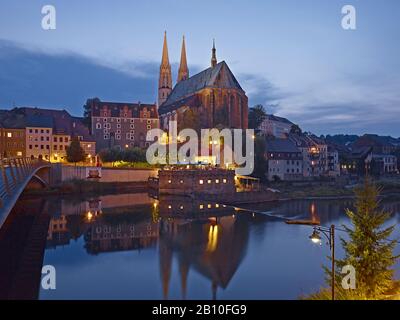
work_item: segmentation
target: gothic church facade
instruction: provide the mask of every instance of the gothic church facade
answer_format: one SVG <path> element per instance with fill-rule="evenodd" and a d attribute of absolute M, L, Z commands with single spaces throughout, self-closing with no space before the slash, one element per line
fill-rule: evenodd
<path fill-rule="evenodd" d="M 186 128 L 192 128 L 197 131 L 204 128 L 215 128 L 248 129 L 248 99 L 245 92 L 242 88 L 225 61 L 217 62 L 215 44 L 213 44 L 211 62 L 211 66 L 197 74 L 190 77 L 187 63 L 186 54 L 185 39 L 183 38 L 180 63 L 176 85 L 173 87 L 172 82 L 171 67 L 169 61 L 166 33 L 164 36 L 162 58 L 160 69 L 158 95 L 158 111 L 160 119 L 160 125 L 162 129 L 168 130 L 169 125 L 169 121 L 177 121 L 179 130 Z"/>

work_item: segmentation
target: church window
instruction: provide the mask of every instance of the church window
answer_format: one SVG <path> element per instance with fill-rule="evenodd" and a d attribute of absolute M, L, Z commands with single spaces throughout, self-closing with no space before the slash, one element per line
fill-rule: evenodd
<path fill-rule="evenodd" d="M 101 129 L 101 124 L 100 123 L 96 123 L 96 129 Z"/>
<path fill-rule="evenodd" d="M 121 138 L 122 137 L 118 134 L 115 136 L 116 140 L 120 140 Z"/>

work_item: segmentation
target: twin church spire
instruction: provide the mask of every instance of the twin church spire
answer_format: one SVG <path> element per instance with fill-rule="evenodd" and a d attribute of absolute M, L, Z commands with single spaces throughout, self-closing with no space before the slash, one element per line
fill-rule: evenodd
<path fill-rule="evenodd" d="M 159 83 L 158 96 L 158 107 L 165 102 L 172 91 L 172 78 L 171 67 L 169 62 L 167 41 L 166 32 L 164 34 L 164 38 L 162 55 L 162 59 L 160 67 Z M 189 70 L 187 65 L 186 50 L 185 41 L 185 37 L 183 36 L 181 52 L 180 64 L 178 72 L 177 82 L 189 79 Z M 217 64 L 215 44 L 215 40 L 213 42 L 211 65 L 213 67 Z"/>

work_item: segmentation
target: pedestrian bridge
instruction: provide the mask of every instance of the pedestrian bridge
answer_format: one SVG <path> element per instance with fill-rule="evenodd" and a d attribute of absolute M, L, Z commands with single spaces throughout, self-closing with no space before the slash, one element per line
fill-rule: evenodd
<path fill-rule="evenodd" d="M 51 165 L 49 162 L 38 159 L 24 158 L 9 158 L 5 159 L 0 159 L 0 228 L 2 227 L 12 209 L 20 196 L 25 189 L 38 188 L 44 188 L 48 185 L 50 177 L 50 171 Z"/>

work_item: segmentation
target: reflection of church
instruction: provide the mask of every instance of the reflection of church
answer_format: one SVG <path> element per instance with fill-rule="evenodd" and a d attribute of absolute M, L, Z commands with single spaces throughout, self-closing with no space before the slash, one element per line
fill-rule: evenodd
<path fill-rule="evenodd" d="M 160 121 L 162 129 L 168 129 L 168 121 L 178 121 L 178 129 L 187 128 L 199 129 L 204 128 L 237 128 L 247 129 L 248 125 L 248 99 L 245 92 L 241 87 L 225 61 L 217 63 L 215 43 L 212 50 L 211 66 L 203 71 L 190 77 L 187 63 L 186 54 L 185 39 L 183 39 L 180 65 L 176 84 L 173 88 L 172 81 L 171 67 L 169 61 L 166 35 L 165 33 L 160 69 L 158 95 L 158 100 Z"/>
<path fill-rule="evenodd" d="M 182 219 L 170 219 L 162 220 L 160 227 L 159 256 L 160 260 L 160 268 L 164 299 L 168 298 L 172 267 L 173 253 L 177 256 L 181 281 L 181 288 L 182 298 L 185 299 L 187 292 L 187 281 L 189 270 L 193 269 L 205 277 L 210 280 L 210 290 L 212 294 L 212 298 L 216 299 L 218 287 L 225 289 L 235 274 L 243 258 L 247 247 L 249 231 L 248 225 L 243 221 L 239 222 L 240 217 L 233 214 L 228 216 L 191 221 Z"/>

